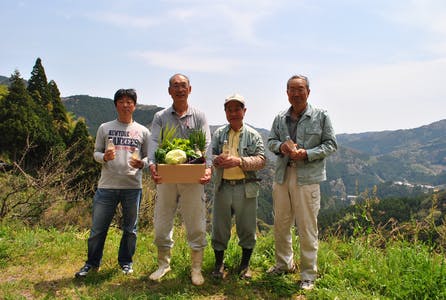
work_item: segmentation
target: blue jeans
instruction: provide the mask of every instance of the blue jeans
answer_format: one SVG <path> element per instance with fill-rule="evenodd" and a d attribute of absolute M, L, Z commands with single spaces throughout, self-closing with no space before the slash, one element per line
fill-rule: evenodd
<path fill-rule="evenodd" d="M 132 258 L 135 252 L 136 246 L 136 238 L 138 214 L 142 192 L 142 189 L 104 189 L 98 188 L 94 197 L 93 204 L 92 225 L 88 242 L 88 259 L 86 263 L 95 267 L 99 267 L 102 258 L 104 246 L 108 230 L 115 213 L 118 204 L 121 203 L 123 218 L 123 222 L 122 227 L 123 233 L 120 244 L 118 257 L 118 261 L 121 266 L 128 264 L 132 264 Z"/>

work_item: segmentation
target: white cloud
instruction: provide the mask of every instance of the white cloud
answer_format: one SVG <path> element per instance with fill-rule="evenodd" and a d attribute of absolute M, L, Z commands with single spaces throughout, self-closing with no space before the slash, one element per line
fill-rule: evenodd
<path fill-rule="evenodd" d="M 144 29 L 159 25 L 160 24 L 160 20 L 156 18 L 146 17 L 139 17 L 122 13 L 105 12 L 90 14 L 86 16 L 94 20 L 114 25 L 115 26 L 123 28 L 135 28 Z"/>
<path fill-rule="evenodd" d="M 255 44 L 261 43 L 257 37 L 256 26 L 264 18 L 273 13 L 274 9 L 277 4 L 277 1 L 257 1 L 254 3 L 249 3 L 242 8 L 238 1 L 236 6 L 234 3 L 216 6 L 216 9 L 223 15 L 225 20 L 229 23 L 232 34 L 239 40 Z M 245 2 L 241 2 L 241 4 L 246 4 Z"/>
<path fill-rule="evenodd" d="M 187 49 L 182 49 L 174 51 L 152 51 L 136 52 L 133 54 L 135 57 L 143 59 L 148 64 L 172 70 L 182 70 L 204 72 L 214 73 L 217 72 L 230 72 L 241 65 L 240 61 L 213 55 L 208 53 L 202 49 L 194 48 L 189 48 Z"/>
<path fill-rule="evenodd" d="M 245 43 L 252 43 L 256 44 L 260 42 L 256 36 L 256 25 L 265 17 L 273 13 L 275 9 L 279 6 L 277 1 L 271 0 L 252 0 L 248 1 L 193 1 L 187 3 L 187 8 L 175 8 L 166 14 L 171 18 L 178 20 L 187 21 L 201 27 L 205 24 L 205 28 L 220 28 L 226 31 L 226 33 L 236 39 Z M 184 1 L 170 1 L 179 4 L 184 3 Z"/>
<path fill-rule="evenodd" d="M 399 4 L 394 7 L 396 8 L 386 13 L 388 16 L 395 21 L 402 24 L 424 29 L 436 33 L 446 35 L 446 2 L 442 0 L 413 0 L 411 1 L 402 1 L 404 5 Z"/>

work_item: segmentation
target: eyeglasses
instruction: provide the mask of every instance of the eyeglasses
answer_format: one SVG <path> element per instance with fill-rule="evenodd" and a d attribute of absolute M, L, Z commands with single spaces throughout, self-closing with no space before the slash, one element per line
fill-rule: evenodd
<path fill-rule="evenodd" d="M 295 93 L 293 92 L 304 93 L 306 90 L 306 88 L 302 87 L 294 88 L 296 87 L 289 87 L 288 90 L 290 92 Z"/>
<path fill-rule="evenodd" d="M 173 90 L 187 89 L 189 88 L 188 84 L 184 83 L 182 84 L 176 84 L 170 85 L 170 88 L 175 89 Z"/>

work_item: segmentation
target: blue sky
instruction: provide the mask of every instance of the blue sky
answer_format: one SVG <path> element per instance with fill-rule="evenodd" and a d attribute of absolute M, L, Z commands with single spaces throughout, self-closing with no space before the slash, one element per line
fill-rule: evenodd
<path fill-rule="evenodd" d="M 55 80 L 63 96 L 79 94 L 110 98 L 118 88 L 136 88 L 140 103 L 166 107 L 172 103 L 167 91 L 168 78 L 175 73 L 184 73 L 190 77 L 192 88 L 190 103 L 207 113 L 209 124 L 216 125 L 226 122 L 223 107 L 224 97 L 235 92 L 245 95 L 247 103 L 246 123 L 269 130 L 275 114 L 289 106 L 286 94 L 286 81 L 292 74 L 304 74 L 310 78 L 311 90 L 309 103 L 327 109 L 337 133 L 351 133 L 414 128 L 446 118 L 446 0 L 378 0 L 372 1 L 350 0 L 245 0 L 195 0 L 187 1 L 173 0 L 157 1 L 129 0 L 125 1 L 47 0 L 0 0 L 0 25 L 3 30 L 0 52 L 0 75 L 9 76 L 18 68 L 24 78 L 28 79 L 36 58 L 41 57 L 48 79 Z"/>

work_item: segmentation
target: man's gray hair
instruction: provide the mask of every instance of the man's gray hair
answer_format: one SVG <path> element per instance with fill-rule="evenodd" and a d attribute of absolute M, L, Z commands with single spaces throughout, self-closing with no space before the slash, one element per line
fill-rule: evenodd
<path fill-rule="evenodd" d="M 292 78 L 291 76 L 287 82 L 287 89 L 288 89 L 290 81 L 294 80 L 295 79 L 302 79 L 306 81 L 306 86 L 309 91 L 310 85 L 309 81 L 308 77 L 307 77 L 303 75 L 293 75 Z"/>
<path fill-rule="evenodd" d="M 169 80 L 169 86 L 171 86 L 172 82 L 172 80 L 175 78 L 173 77 L 179 76 L 184 77 L 187 81 L 187 83 L 190 87 L 190 82 L 189 78 L 185 75 L 180 73 L 175 73 L 177 74 L 172 75 Z"/>

